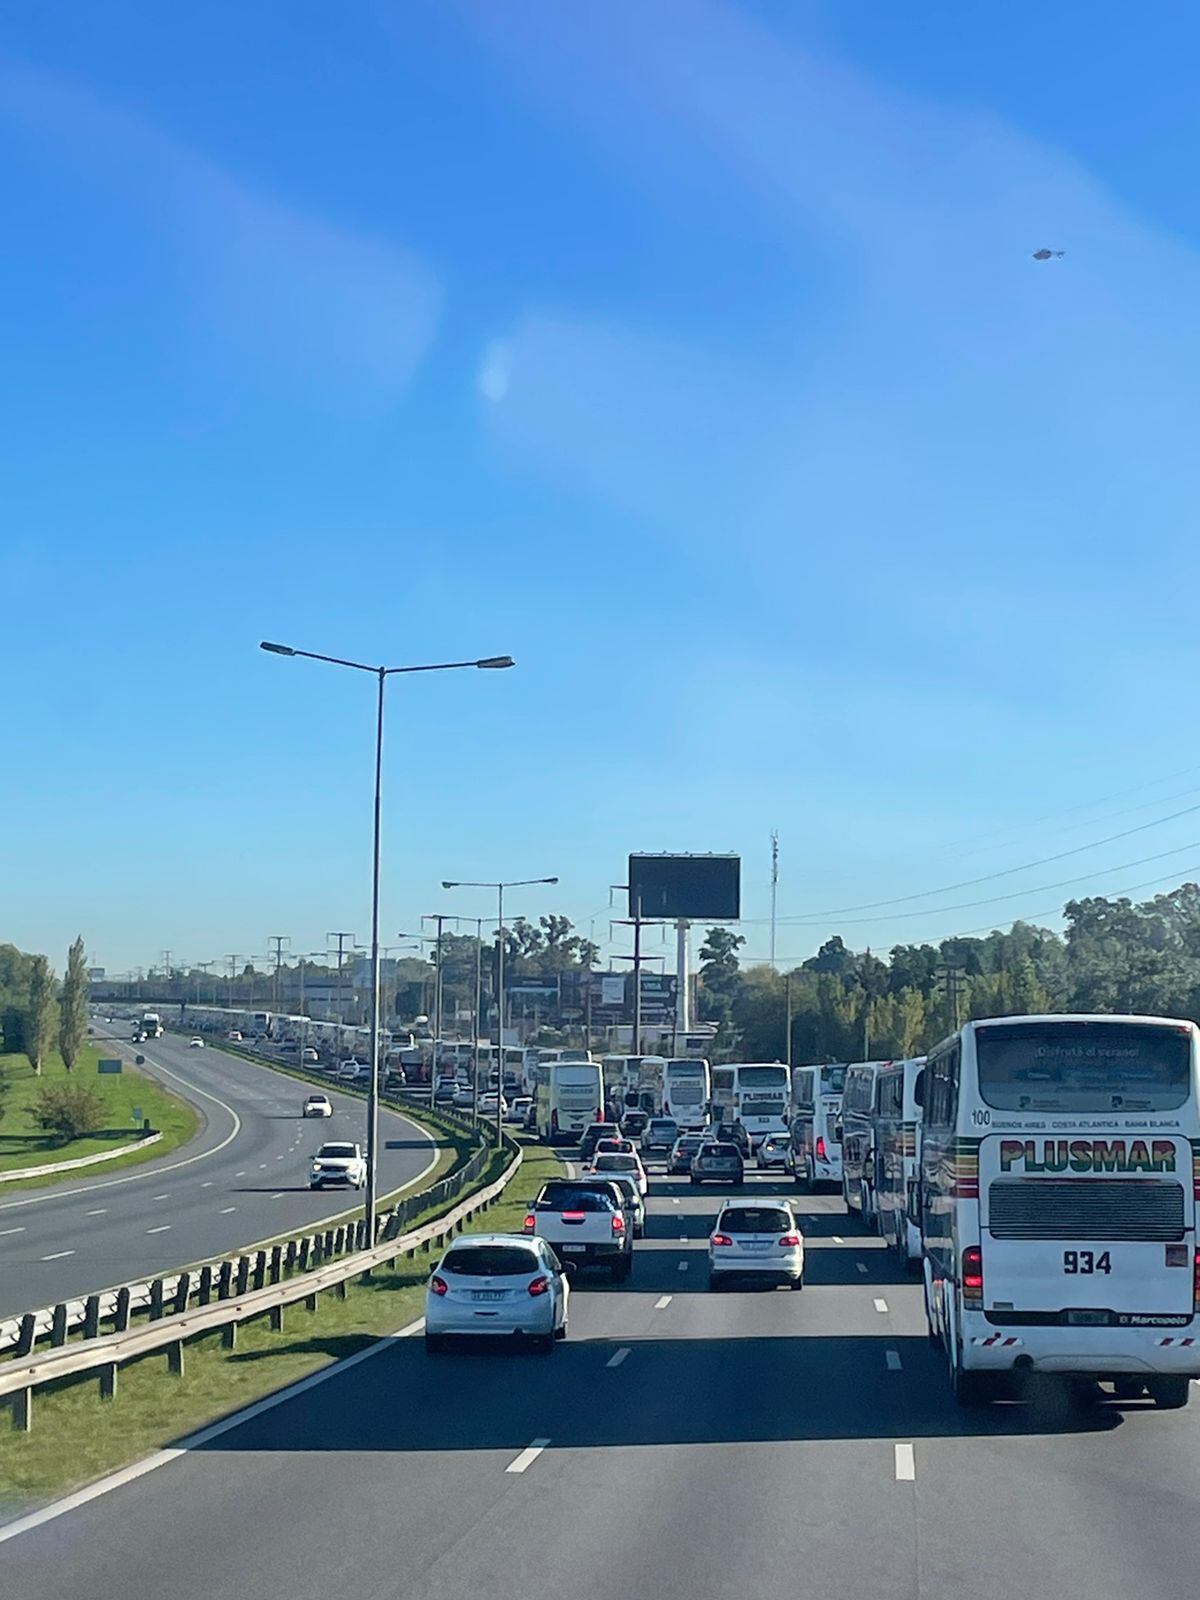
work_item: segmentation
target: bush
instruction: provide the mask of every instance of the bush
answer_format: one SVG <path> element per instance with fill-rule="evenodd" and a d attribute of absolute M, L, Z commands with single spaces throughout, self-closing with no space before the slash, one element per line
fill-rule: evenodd
<path fill-rule="evenodd" d="M 52 1084 L 43 1088 L 32 1108 L 33 1119 L 38 1126 L 55 1135 L 64 1143 L 97 1131 L 103 1126 L 106 1113 L 104 1103 L 95 1091 L 80 1084 Z"/>

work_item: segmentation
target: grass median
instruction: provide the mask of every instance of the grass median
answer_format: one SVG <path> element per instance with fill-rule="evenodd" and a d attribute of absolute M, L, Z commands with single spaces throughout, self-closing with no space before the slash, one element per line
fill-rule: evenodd
<path fill-rule="evenodd" d="M 119 1074 L 98 1073 L 101 1051 L 88 1043 L 70 1074 L 56 1051 L 45 1060 L 41 1075 L 36 1077 L 25 1055 L 0 1054 L 0 1067 L 7 1085 L 2 1098 L 3 1118 L 0 1122 L 0 1173 L 101 1154 L 130 1143 L 139 1135 L 144 1120 L 163 1136 L 155 1142 L 93 1167 L 0 1183 L 0 1199 L 17 1191 L 65 1182 L 94 1171 L 110 1172 L 162 1157 L 194 1137 L 200 1125 L 199 1112 L 148 1075 L 126 1063 Z M 104 1125 L 98 1132 L 64 1142 L 36 1125 L 33 1112 L 42 1089 L 66 1083 L 83 1085 L 97 1094 L 104 1108 Z"/>
<path fill-rule="evenodd" d="M 419 1317 L 423 1312 L 425 1284 L 434 1256 L 421 1255 L 375 1271 L 370 1282 L 349 1281 L 345 1301 L 324 1293 L 311 1313 L 299 1302 L 286 1308 L 283 1331 L 271 1332 L 267 1317 L 240 1326 L 236 1350 L 223 1350 L 218 1333 L 202 1336 L 186 1344 L 183 1376 L 169 1375 L 164 1354 L 151 1355 L 120 1369 L 116 1399 L 100 1402 L 96 1377 L 70 1380 L 34 1393 L 32 1430 L 26 1434 L 5 1431 L 8 1418 L 0 1418 L 0 1518 L 13 1517 L 134 1460 L 346 1356 Z M 525 1142 L 523 1166 L 496 1205 L 467 1225 L 465 1233 L 518 1230 L 533 1196 L 547 1177 L 562 1171 L 559 1158 L 538 1144 Z M 495 1181 L 506 1161 L 497 1153 L 480 1186 Z"/>

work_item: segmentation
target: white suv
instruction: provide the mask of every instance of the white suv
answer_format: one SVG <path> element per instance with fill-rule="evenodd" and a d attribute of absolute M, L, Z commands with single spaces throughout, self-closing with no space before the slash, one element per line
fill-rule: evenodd
<path fill-rule="evenodd" d="M 759 1204 L 736 1202 L 723 1206 L 709 1241 L 709 1287 L 716 1290 L 737 1276 L 756 1277 L 765 1275 L 788 1283 L 792 1289 L 802 1289 L 804 1281 L 804 1241 L 789 1201 L 770 1199 Z"/>
<path fill-rule="evenodd" d="M 320 1147 L 310 1163 L 309 1189 L 321 1189 L 327 1184 L 339 1184 L 361 1189 L 366 1185 L 366 1164 L 359 1144 L 346 1142 L 327 1142 Z"/>

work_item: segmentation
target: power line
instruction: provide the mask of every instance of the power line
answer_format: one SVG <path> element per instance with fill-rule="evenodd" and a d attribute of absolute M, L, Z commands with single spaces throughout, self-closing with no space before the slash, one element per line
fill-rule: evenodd
<path fill-rule="evenodd" d="M 1192 766 L 1104 796 L 1098 797 L 1080 805 L 1060 809 L 1021 822 L 1013 823 L 980 835 L 972 835 L 962 839 L 950 841 L 947 848 L 956 849 L 961 845 L 972 845 L 1065 816 L 1079 813 L 1146 790 L 1179 777 L 1192 775 L 1200 771 L 1200 767 Z M 1172 797 L 1162 797 L 1161 801 L 1148 803 L 1164 803 Z"/>

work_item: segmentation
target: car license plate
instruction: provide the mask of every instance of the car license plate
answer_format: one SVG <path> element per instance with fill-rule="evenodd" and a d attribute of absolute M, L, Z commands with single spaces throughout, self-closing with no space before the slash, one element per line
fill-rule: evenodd
<path fill-rule="evenodd" d="M 558 1247 L 565 1253 L 583 1253 L 587 1247 L 581 1244 L 571 1244 L 567 1243 Z"/>
<path fill-rule="evenodd" d="M 756 1241 L 745 1241 L 743 1246 L 746 1250 L 756 1253 L 764 1253 L 768 1250 L 769 1246 L 768 1242 Z"/>
<path fill-rule="evenodd" d="M 478 1290 L 473 1292 L 473 1299 L 476 1301 L 498 1301 L 504 1298 L 505 1291 L 501 1290 Z"/>

